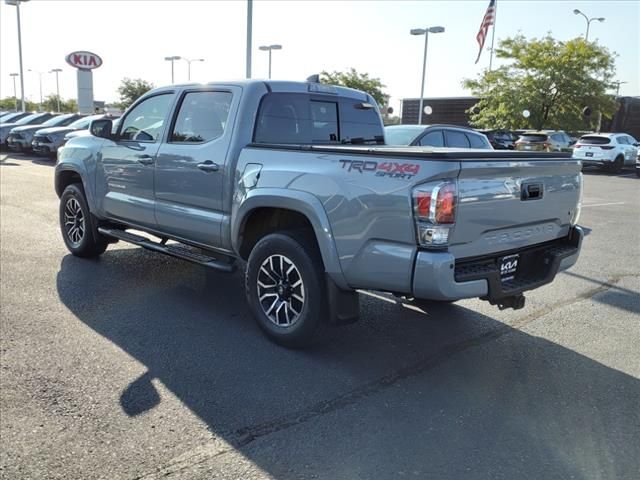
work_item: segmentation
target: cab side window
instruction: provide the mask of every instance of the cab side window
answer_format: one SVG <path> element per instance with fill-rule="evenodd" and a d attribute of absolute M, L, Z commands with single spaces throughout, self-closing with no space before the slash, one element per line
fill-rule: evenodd
<path fill-rule="evenodd" d="M 163 131 L 163 126 L 165 121 L 173 99 L 173 93 L 167 93 L 153 96 L 144 100 L 133 108 L 123 120 L 120 132 L 120 139 L 125 140 L 154 143 L 159 141 Z"/>
<path fill-rule="evenodd" d="M 483 149 L 487 149 L 491 146 L 490 145 L 487 140 L 483 137 L 482 136 L 470 133 L 466 133 L 467 136 L 471 146 L 471 148 Z"/>
<path fill-rule="evenodd" d="M 169 140 L 170 142 L 193 143 L 203 143 L 222 136 L 227 123 L 232 97 L 231 92 L 200 91 L 186 93 L 183 99 L 172 131 Z"/>

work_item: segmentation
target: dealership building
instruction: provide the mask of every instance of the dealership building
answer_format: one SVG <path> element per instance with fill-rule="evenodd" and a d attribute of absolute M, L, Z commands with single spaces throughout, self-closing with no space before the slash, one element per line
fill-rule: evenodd
<path fill-rule="evenodd" d="M 429 111 L 429 114 L 423 114 L 422 124 L 445 124 L 470 127 L 470 116 L 468 111 L 479 101 L 478 97 L 470 96 L 466 97 L 423 98 L 423 111 Z M 640 140 L 640 97 L 616 97 L 620 106 L 612 118 L 602 118 L 601 131 L 626 133 Z M 402 99 L 401 124 L 418 124 L 418 118 L 420 99 L 416 98 Z"/>

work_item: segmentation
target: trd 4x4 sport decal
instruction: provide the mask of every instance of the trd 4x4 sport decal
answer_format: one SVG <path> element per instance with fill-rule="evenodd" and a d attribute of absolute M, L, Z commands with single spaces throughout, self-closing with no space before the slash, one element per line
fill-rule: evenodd
<path fill-rule="evenodd" d="M 349 172 L 356 171 L 360 173 L 373 172 L 378 176 L 402 179 L 410 179 L 418 173 L 420 168 L 419 164 L 406 163 L 386 162 L 349 160 L 341 159 L 339 161 L 343 169 L 345 169 Z"/>

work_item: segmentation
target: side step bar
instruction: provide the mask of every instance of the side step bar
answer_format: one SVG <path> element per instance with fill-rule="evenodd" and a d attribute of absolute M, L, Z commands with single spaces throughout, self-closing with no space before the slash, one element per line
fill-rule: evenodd
<path fill-rule="evenodd" d="M 162 253 L 208 267 L 222 272 L 231 273 L 235 271 L 236 267 L 235 263 L 228 263 L 198 252 L 191 248 L 183 245 L 168 245 L 155 242 L 147 238 L 127 232 L 123 230 L 114 228 L 99 227 L 98 232 L 103 235 L 114 238 L 143 247 L 150 250 Z"/>

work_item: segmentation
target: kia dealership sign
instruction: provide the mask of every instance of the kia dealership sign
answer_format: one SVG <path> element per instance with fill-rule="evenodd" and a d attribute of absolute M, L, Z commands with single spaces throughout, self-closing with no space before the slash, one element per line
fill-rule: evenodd
<path fill-rule="evenodd" d="M 93 70 L 101 66 L 103 62 L 100 56 L 88 51 L 74 51 L 66 56 L 65 59 L 68 64 L 76 69 L 77 79 L 77 87 L 78 91 L 77 98 L 78 109 L 80 113 L 89 114 L 94 113 L 93 82 Z"/>
<path fill-rule="evenodd" d="M 77 51 L 71 53 L 67 55 L 65 59 L 67 63 L 73 67 L 83 70 L 89 70 L 97 68 L 102 65 L 102 59 L 97 55 L 93 53 L 86 51 Z"/>

